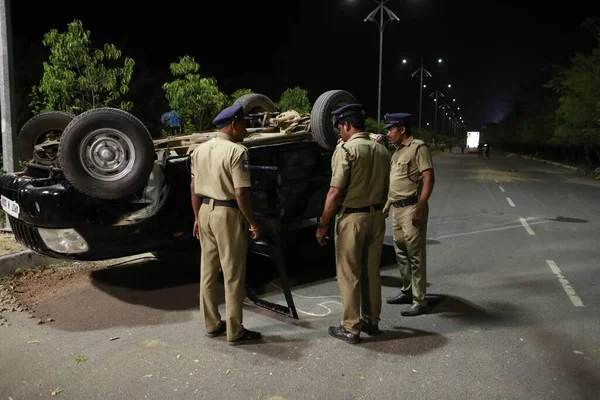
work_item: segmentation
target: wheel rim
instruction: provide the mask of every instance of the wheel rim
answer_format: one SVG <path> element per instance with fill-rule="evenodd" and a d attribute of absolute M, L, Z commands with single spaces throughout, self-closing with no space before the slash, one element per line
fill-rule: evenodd
<path fill-rule="evenodd" d="M 102 181 L 113 181 L 118 180 L 126 175 L 133 169 L 136 158 L 135 148 L 132 141 L 125 134 L 118 130 L 103 128 L 94 131 L 86 135 L 83 140 L 79 151 L 81 163 L 85 171 L 91 176 Z"/>

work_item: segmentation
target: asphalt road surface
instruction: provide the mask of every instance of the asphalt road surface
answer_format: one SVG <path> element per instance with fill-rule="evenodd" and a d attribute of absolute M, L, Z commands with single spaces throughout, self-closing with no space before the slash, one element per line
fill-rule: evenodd
<path fill-rule="evenodd" d="M 10 313 L 11 326 L 0 328 L 0 398 L 17 400 L 47 397 L 74 399 L 466 399 L 599 399 L 600 387 L 600 182 L 577 176 L 567 170 L 492 151 L 491 159 L 478 159 L 476 154 L 460 155 L 456 150 L 435 155 L 436 185 L 430 207 L 428 242 L 428 295 L 434 307 L 430 314 L 412 318 L 399 316 L 405 305 L 384 305 L 381 326 L 386 332 L 377 338 L 364 337 L 362 343 L 353 346 L 327 336 L 327 327 L 339 324 L 341 301 L 331 265 L 295 256 L 293 296 L 300 316 L 298 321 L 248 303 L 244 312 L 245 327 L 263 332 L 265 343 L 232 347 L 222 338 L 205 338 L 198 309 L 198 284 L 192 276 L 177 271 L 177 265 L 163 265 L 149 258 L 92 272 L 88 281 L 57 291 L 36 304 L 36 312 L 51 316 L 55 321 L 39 325 L 24 313 Z M 383 296 L 396 295 L 400 281 L 389 247 L 382 266 Z M 261 297 L 286 304 L 274 280 Z M 256 262 L 252 269 L 272 269 L 268 264 Z M 391 244 L 391 222 L 385 242 Z"/>

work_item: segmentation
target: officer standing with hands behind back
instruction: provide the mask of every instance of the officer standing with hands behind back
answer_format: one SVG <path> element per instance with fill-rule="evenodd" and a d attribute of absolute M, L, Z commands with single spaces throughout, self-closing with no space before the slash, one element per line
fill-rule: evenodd
<path fill-rule="evenodd" d="M 233 345 L 261 339 L 261 334 L 244 328 L 242 322 L 242 305 L 246 295 L 245 289 L 246 261 L 249 231 L 251 239 L 256 239 L 261 233 L 254 214 L 251 199 L 251 183 L 248 162 L 248 149 L 240 144 L 246 135 L 247 121 L 241 105 L 237 104 L 222 110 L 213 121 L 219 131 L 216 137 L 197 146 L 191 154 L 191 198 L 195 219 L 193 230 L 194 236 L 199 239 L 202 251 L 201 257 L 200 306 L 207 336 L 216 337 L 226 333 L 228 342 Z M 218 308 L 217 292 L 219 267 L 223 272 L 225 291 L 226 321 L 222 321 Z"/>
<path fill-rule="evenodd" d="M 381 283 L 379 269 L 385 229 L 385 219 L 382 212 L 382 206 L 386 201 L 389 182 L 390 154 L 386 147 L 370 139 L 369 133 L 364 132 L 365 122 L 363 107 L 358 104 L 348 104 L 332 112 L 335 126 L 339 129 L 342 141 L 338 144 L 332 158 L 332 177 L 326 201 L 316 234 L 317 242 L 323 246 L 326 242 L 326 233 L 335 216 L 335 227 L 336 273 L 343 306 L 341 326 L 329 327 L 329 335 L 353 344 L 359 342 L 361 331 L 373 336 L 380 332 L 378 325 L 381 309 Z"/>
<path fill-rule="evenodd" d="M 428 216 L 428 201 L 432 193 L 435 179 L 432 160 L 428 148 L 424 142 L 412 137 L 409 123 L 411 115 L 404 113 L 385 114 L 386 123 L 383 128 L 388 129 L 389 141 L 398 147 L 391 158 L 390 184 L 389 197 L 383 211 L 386 218 L 393 205 L 393 235 L 397 261 L 403 285 L 401 292 L 396 296 L 385 299 L 388 304 L 412 304 L 410 309 L 400 314 L 404 316 L 417 316 L 429 311 L 428 304 L 425 298 L 427 277 L 426 270 L 426 239 Z"/>

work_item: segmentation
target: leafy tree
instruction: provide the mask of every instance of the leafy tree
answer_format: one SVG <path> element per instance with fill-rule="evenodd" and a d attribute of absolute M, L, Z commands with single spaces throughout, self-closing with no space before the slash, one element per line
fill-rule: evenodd
<path fill-rule="evenodd" d="M 227 95 L 220 91 L 214 78 L 207 77 L 203 77 L 198 73 L 199 69 L 199 65 L 195 62 L 194 58 L 189 56 L 180 57 L 180 62 L 170 64 L 170 71 L 175 78 L 172 82 L 168 82 L 163 85 L 170 107 L 177 112 L 183 124 L 184 132 L 190 132 L 207 129 L 210 125 L 213 118 L 228 102 Z"/>
<path fill-rule="evenodd" d="M 254 92 L 250 89 L 247 89 L 243 88 L 237 90 L 233 93 L 231 94 L 229 102 L 230 105 L 233 105 L 238 98 L 244 95 L 251 94 Z"/>
<path fill-rule="evenodd" d="M 311 105 L 308 98 L 307 91 L 298 87 L 293 88 L 288 88 L 282 93 L 280 101 L 276 104 L 280 111 L 294 110 L 301 114 L 306 114 L 310 113 Z"/>
<path fill-rule="evenodd" d="M 372 133 L 384 134 L 386 133 L 384 129 L 383 130 L 384 122 L 384 121 L 377 122 L 374 118 L 370 117 L 365 119 L 365 131 Z"/>
<path fill-rule="evenodd" d="M 130 110 L 132 106 L 131 101 L 123 101 L 124 96 L 129 92 L 129 86 L 135 63 L 133 59 L 126 57 L 123 61 L 122 67 L 117 64 L 121 57 L 121 51 L 112 44 L 104 44 L 101 49 L 93 49 L 90 37 L 90 31 L 84 30 L 81 21 L 75 20 L 67 25 L 67 32 L 59 32 L 55 29 L 45 34 L 43 44 L 51 50 L 48 61 L 43 63 L 43 75 L 39 84 L 33 87 L 31 93 L 32 101 L 30 105 L 35 113 L 52 110 L 58 110 L 77 114 L 93 108 L 110 106 Z"/>
<path fill-rule="evenodd" d="M 414 137 L 422 140 L 426 143 L 431 143 L 433 139 L 434 135 L 433 131 L 425 128 L 420 128 L 422 129 L 415 129 L 414 136 L 413 134 Z"/>
<path fill-rule="evenodd" d="M 587 161 L 591 166 L 590 147 L 600 145 L 600 74 L 598 68 L 600 64 L 600 25 L 598 19 L 589 19 L 583 24 L 597 35 L 599 45 L 589 54 L 576 54 L 571 63 L 570 67 L 561 68 L 558 73 L 546 86 L 558 94 L 557 126 L 555 132 L 555 136 L 559 143 L 572 143 L 582 145 L 585 149 Z"/>

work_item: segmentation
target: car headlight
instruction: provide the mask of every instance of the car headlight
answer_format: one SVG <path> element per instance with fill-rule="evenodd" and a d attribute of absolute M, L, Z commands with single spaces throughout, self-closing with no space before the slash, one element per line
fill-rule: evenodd
<path fill-rule="evenodd" d="M 76 230 L 71 228 L 63 229 L 55 229 L 41 228 L 37 227 L 38 231 L 45 244 L 49 249 L 58 253 L 69 254 L 73 254 L 86 252 L 89 248 L 87 243 L 83 238 Z"/>

